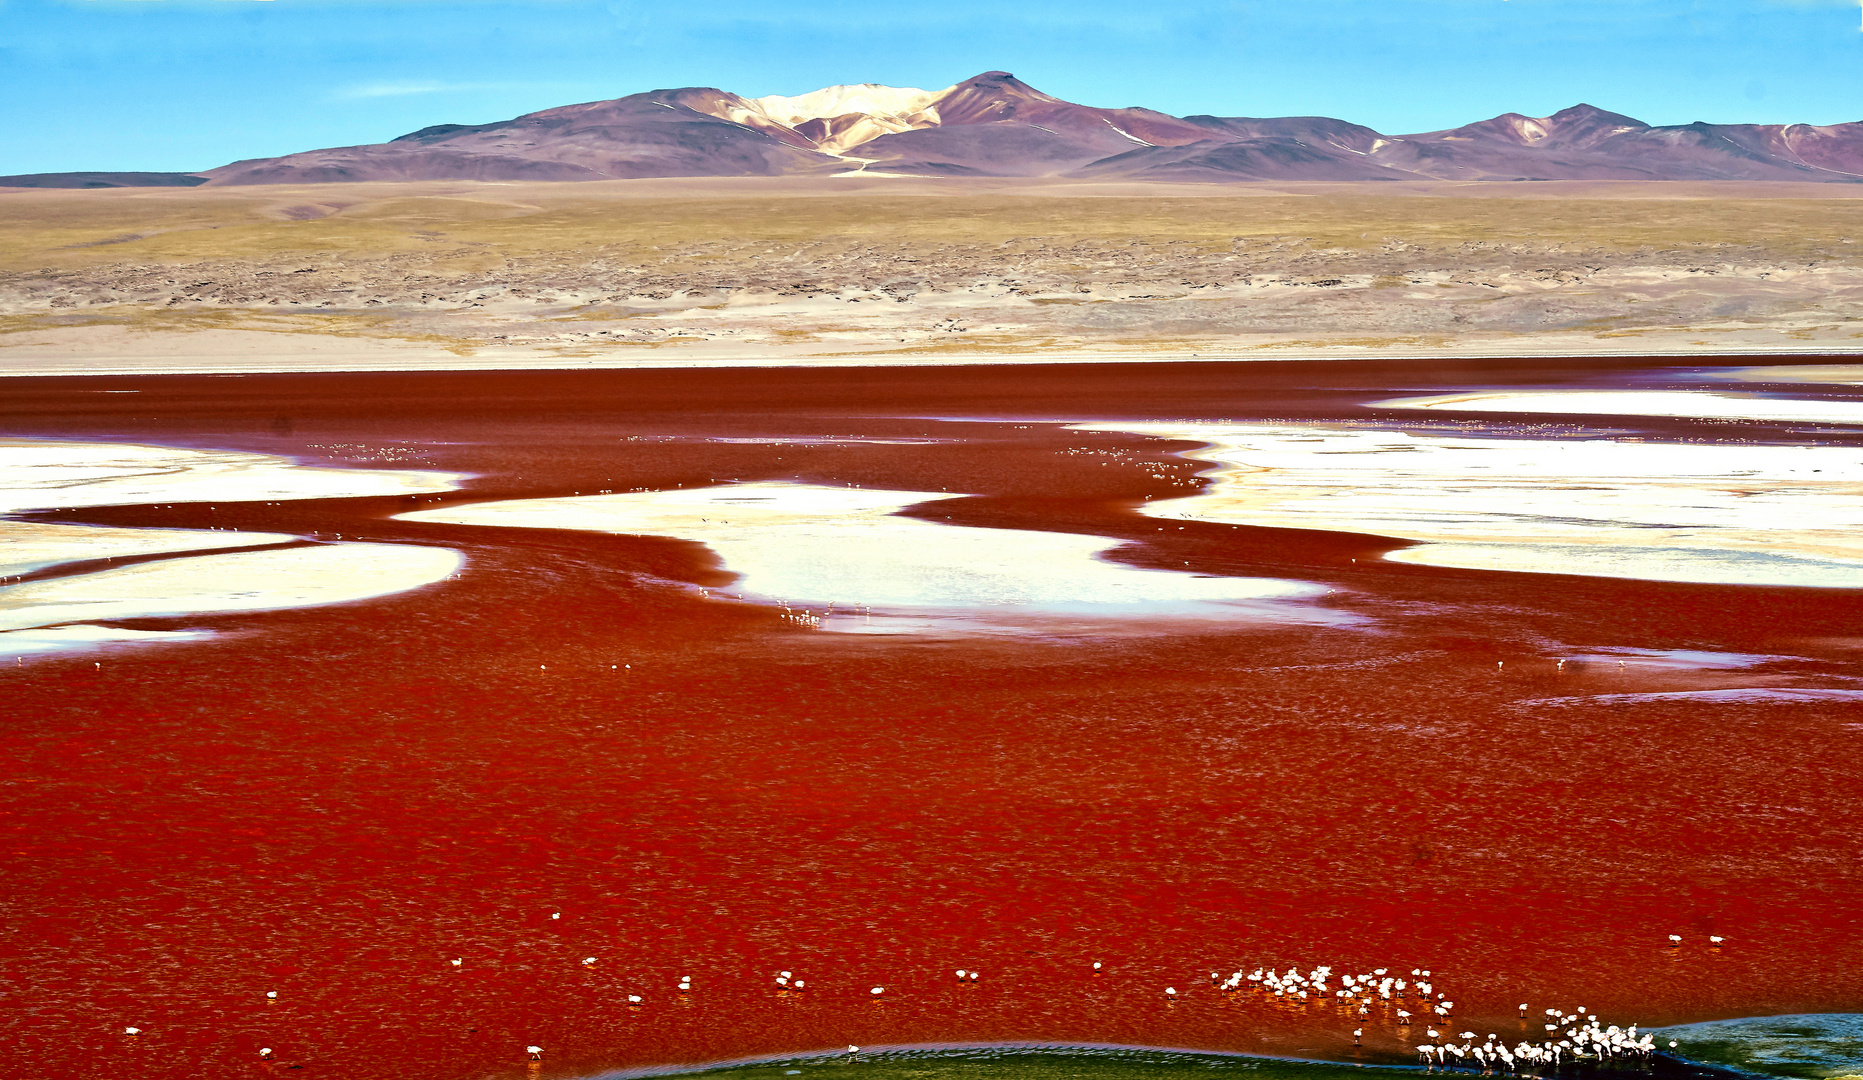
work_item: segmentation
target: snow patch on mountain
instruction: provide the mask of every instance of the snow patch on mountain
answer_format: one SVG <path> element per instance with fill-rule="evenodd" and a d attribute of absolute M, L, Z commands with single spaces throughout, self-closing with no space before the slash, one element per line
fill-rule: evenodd
<path fill-rule="evenodd" d="M 757 98 L 726 95 L 728 100 L 692 105 L 701 112 L 774 134 L 782 141 L 837 156 L 881 136 L 937 125 L 941 122 L 935 102 L 953 88 L 937 91 L 870 84 L 835 85 L 797 96 L 773 95 Z"/>
<path fill-rule="evenodd" d="M 759 108 L 766 117 L 792 127 L 811 119 L 831 119 L 854 113 L 880 118 L 897 118 L 903 120 L 923 111 L 939 97 L 951 91 L 955 86 L 936 91 L 865 83 L 831 86 L 796 96 L 776 95 L 747 99 L 747 103 Z"/>

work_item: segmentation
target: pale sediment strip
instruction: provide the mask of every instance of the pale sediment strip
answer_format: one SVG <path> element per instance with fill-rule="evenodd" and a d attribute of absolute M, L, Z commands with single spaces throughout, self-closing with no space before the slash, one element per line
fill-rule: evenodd
<path fill-rule="evenodd" d="M 30 573 L 64 563 L 286 543 L 299 538 L 288 534 L 210 530 L 117 528 L 0 520 L 0 579 Z"/>
<path fill-rule="evenodd" d="M 964 497 L 949 493 L 864 489 L 768 481 L 706 488 L 487 503 L 405 513 L 398 519 L 471 525 L 566 529 L 681 538 L 706 544 L 740 580 L 733 589 L 764 601 L 794 604 L 813 626 L 852 632 L 899 632 L 931 628 L 1005 627 L 1020 618 L 1127 618 L 1137 616 L 1208 619 L 1264 618 L 1335 622 L 1343 616 L 1302 603 L 1325 593 L 1320 585 L 1279 579 L 1221 577 L 1130 567 L 1101 557 L 1121 542 L 1097 536 L 947 525 L 900 515 L 911 506 Z"/>
<path fill-rule="evenodd" d="M 1746 367 L 1714 373 L 1709 377 L 1747 382 L 1822 384 L 1852 386 L 1863 385 L 1863 364 L 1819 364 Z"/>
<path fill-rule="evenodd" d="M 1615 693 L 1521 700 L 1512 704 L 1514 708 L 1668 702 L 1693 704 L 1820 703 L 1863 702 L 1863 687 L 1820 687 L 1766 686 L 1762 687 L 1734 687 L 1713 689 Z"/>
<path fill-rule="evenodd" d="M 1599 415 L 1846 425 L 1863 425 L 1863 401 L 1780 398 L 1748 393 L 1686 390 L 1541 390 L 1533 391 L 1487 391 L 1391 399 L 1372 403 L 1372 407 L 1432 410 L 1451 412 Z"/>
<path fill-rule="evenodd" d="M 213 635 L 204 631 L 167 631 L 141 630 L 85 624 L 72 624 L 59 626 L 0 632 L 0 658 L 11 657 L 16 659 L 37 654 L 81 652 L 114 645 L 164 643 L 205 639 Z"/>
<path fill-rule="evenodd" d="M 1203 444 L 1185 456 L 1213 463 L 1209 488 L 1193 497 L 1149 502 L 1142 513 L 1159 518 L 1361 533 L 1421 543 L 1394 556 L 1402 561 L 1467 568 L 1732 584 L 1863 588 L 1863 458 L 1845 447 L 1679 443 L 1607 438 L 1515 438 L 1504 435 L 1452 435 L 1340 423 L 1227 424 L 1196 422 L 1101 422 L 1078 425 L 1083 430 L 1130 432 Z"/>

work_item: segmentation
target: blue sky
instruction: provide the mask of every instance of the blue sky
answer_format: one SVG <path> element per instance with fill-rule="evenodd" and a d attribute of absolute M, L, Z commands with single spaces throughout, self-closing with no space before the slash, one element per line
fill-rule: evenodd
<path fill-rule="evenodd" d="M 1863 17 L 1858 0 L 1133 0 L 946 0 L 917 4 L 868 0 L 790 0 L 786 2 L 573 0 L 0 0 L 0 173 L 104 169 L 188 170 L 316 147 L 381 141 L 432 123 L 491 121 L 546 107 L 672 86 L 713 85 L 747 94 L 796 93 L 843 81 L 938 88 L 987 69 L 1007 69 L 1039 89 L 1088 105 L 1143 105 L 1179 114 L 1336 116 L 1395 133 L 1447 127 L 1511 110 L 1539 116 L 1582 100 L 1652 122 L 1833 122 L 1863 119 Z"/>

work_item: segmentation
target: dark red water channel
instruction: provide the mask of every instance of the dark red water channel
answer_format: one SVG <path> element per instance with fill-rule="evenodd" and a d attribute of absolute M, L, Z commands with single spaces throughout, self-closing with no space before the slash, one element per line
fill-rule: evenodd
<path fill-rule="evenodd" d="M 1212 364 L 782 371 L 457 373 L 12 380 L 0 386 L 4 434 L 246 449 L 353 467 L 427 467 L 475 474 L 456 502 L 768 478 L 979 494 L 940 508 L 964 523 L 1122 537 L 1129 562 L 1322 582 L 1360 626 L 1149 624 L 1133 632 L 937 639 L 855 637 L 801 629 L 762 607 L 703 600 L 688 585 L 729 582 L 704 547 L 674 540 L 393 522 L 407 498 L 105 508 L 43 515 L 74 523 L 230 528 L 454 546 L 470 560 L 458 580 L 369 603 L 134 625 L 218 629 L 212 640 L 23 662 L 0 672 L 2 887 L 0 1076 L 211 1078 L 259 1073 L 410 1080 L 525 1075 L 524 1045 L 546 1046 L 545 1076 L 847 1045 L 953 1040 L 1082 1040 L 1383 1060 L 1399 1047 L 1390 1023 L 1214 992 L 1207 973 L 1268 965 L 1428 968 L 1458 1006 L 1454 1027 L 1525 1037 L 1517 1004 L 1587 1009 L 1620 1024 L 1863 1006 L 1863 707 L 1836 703 L 1533 704 L 1537 699 L 1703 684 L 1686 675 L 1555 668 L 1555 656 L 1587 646 L 1787 653 L 1799 678 L 1859 674 L 1863 601 L 1854 591 L 1700 586 L 1451 570 L 1378 562 L 1379 538 L 1198 523 L 1166 530 L 1131 508 L 1198 470 L 1165 441 L 1063 430 L 1061 421 L 1376 417 L 1358 404 L 1404 392 L 1512 385 L 1689 387 L 1697 366 L 1615 360 L 1482 364 Z M 1610 419 L 1610 429 L 1668 438 L 1863 442 L 1839 430 Z M 708 438 L 828 436 L 939 439 L 914 445 L 717 443 Z M 1139 450 L 1117 469 L 1066 447 Z M 778 993 L 777 970 L 805 979 L 806 994 Z"/>

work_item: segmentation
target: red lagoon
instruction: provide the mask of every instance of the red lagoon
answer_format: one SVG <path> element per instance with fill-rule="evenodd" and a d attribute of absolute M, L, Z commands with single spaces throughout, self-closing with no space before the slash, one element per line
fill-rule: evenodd
<path fill-rule="evenodd" d="M 1362 404 L 1402 393 L 1489 387 L 1694 385 L 1700 364 L 1615 359 L 1419 365 L 1286 363 L 737 371 L 459 373 L 10 380 L 2 394 L 7 435 L 242 449 L 349 467 L 437 468 L 475 477 L 445 496 L 107 507 L 39 515 L 68 523 L 236 529 L 454 547 L 468 560 L 458 579 L 369 602 L 134 626 L 215 630 L 206 640 L 28 660 L 0 672 L 5 889 L 0 891 L 0 1071 L 8 1076 L 177 1078 L 262 1073 L 411 1080 L 525 1075 L 525 1046 L 546 1046 L 545 1076 L 870 1044 L 1010 1040 L 1144 1044 L 1370 1061 L 1395 1060 L 1420 1035 L 1322 1003 L 1218 991 L 1208 975 L 1261 967 L 1420 970 L 1456 1005 L 1447 1029 L 1532 1038 L 1550 1006 L 1628 1025 L 1863 1007 L 1863 705 L 1836 701 L 1636 696 L 1729 684 L 1725 673 L 1558 662 L 1583 649 L 1703 650 L 1790 657 L 1769 677 L 1842 682 L 1857 675 L 1863 604 L 1854 590 L 1715 586 L 1435 568 L 1379 560 L 1400 542 L 1365 535 L 1148 519 L 1137 508 L 1198 481 L 1186 444 L 1063 426 L 1103 419 L 1392 420 Z M 865 636 L 820 632 L 767 605 L 724 600 L 733 576 L 704 545 L 674 539 L 393 520 L 414 507 L 769 479 L 970 495 L 938 505 L 939 521 L 1116 538 L 1125 563 L 1316 582 L 1353 621 L 1065 624 L 1007 634 Z M 1657 438 L 1859 443 L 1846 431 L 1612 418 L 1613 430 Z"/>

